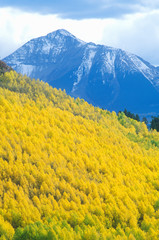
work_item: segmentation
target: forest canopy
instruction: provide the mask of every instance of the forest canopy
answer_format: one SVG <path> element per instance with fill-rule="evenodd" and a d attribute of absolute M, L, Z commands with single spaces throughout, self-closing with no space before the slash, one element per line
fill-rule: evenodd
<path fill-rule="evenodd" d="M 47 83 L 20 75 L 13 70 L 0 75 L 0 135 L 1 141 L 0 152 L 0 239 L 7 240 L 29 239 L 33 240 L 50 239 L 102 240 L 107 239 L 159 239 L 159 133 L 155 130 L 148 131 L 146 124 L 127 117 L 123 112 L 118 114 L 94 107 L 81 99 L 73 99 L 63 91 L 51 88 Z"/>

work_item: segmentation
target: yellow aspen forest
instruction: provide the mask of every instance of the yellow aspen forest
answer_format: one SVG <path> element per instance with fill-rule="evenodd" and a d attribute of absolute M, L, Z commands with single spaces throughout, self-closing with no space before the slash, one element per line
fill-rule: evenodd
<path fill-rule="evenodd" d="M 0 206 L 0 239 L 7 240 L 69 240 L 122 240 L 126 239 L 135 240 L 159 240 L 159 133 L 154 130 L 148 130 L 145 124 L 126 117 L 122 112 L 118 115 L 114 112 L 109 112 L 93 106 L 81 99 L 73 99 L 63 91 L 51 88 L 47 83 L 20 75 L 14 71 L 0 74 Z"/>

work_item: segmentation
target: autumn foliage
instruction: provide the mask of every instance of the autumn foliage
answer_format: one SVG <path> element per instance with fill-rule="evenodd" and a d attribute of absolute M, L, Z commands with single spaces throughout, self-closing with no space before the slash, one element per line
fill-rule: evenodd
<path fill-rule="evenodd" d="M 15 72 L 11 71 L 0 75 L 0 137 L 1 141 L 0 148 L 0 239 L 6 240 L 33 239 L 37 240 L 64 239 L 86 240 L 125 239 L 159 239 L 159 134 L 155 130 L 148 131 L 146 125 L 129 118 L 122 112 L 117 116 L 115 112 L 109 112 L 92 106 L 83 100 L 70 98 L 64 91 L 54 89 L 44 82 L 32 80 Z"/>

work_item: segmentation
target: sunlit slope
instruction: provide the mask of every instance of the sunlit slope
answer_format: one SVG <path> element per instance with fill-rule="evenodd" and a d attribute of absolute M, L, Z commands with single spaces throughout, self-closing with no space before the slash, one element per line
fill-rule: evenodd
<path fill-rule="evenodd" d="M 82 100 L 69 97 L 64 92 L 53 89 L 47 84 L 24 77 L 12 71 L 0 76 L 0 137 L 1 141 L 0 150 L 0 239 L 77 239 L 88 240 L 101 239 L 159 239 L 159 134 L 155 132 L 148 132 L 146 125 L 127 118 L 122 113 L 118 115 L 93 107 Z"/>

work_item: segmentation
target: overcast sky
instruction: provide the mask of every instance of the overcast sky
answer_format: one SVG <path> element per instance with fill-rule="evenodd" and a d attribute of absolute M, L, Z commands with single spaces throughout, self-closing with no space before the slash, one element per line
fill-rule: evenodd
<path fill-rule="evenodd" d="M 0 0 L 0 57 L 1 59 L 14 51 L 32 38 L 39 37 L 61 28 L 65 29 L 84 41 L 98 43 L 122 49 L 136 54 L 155 65 L 159 65 L 159 0 L 76 0 Z"/>

